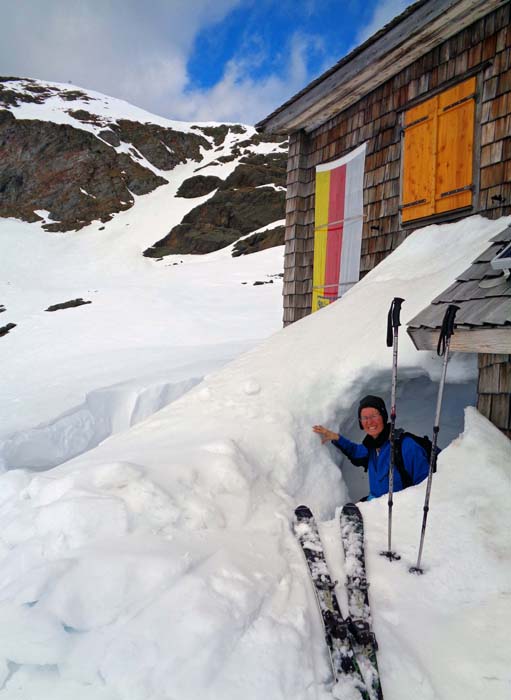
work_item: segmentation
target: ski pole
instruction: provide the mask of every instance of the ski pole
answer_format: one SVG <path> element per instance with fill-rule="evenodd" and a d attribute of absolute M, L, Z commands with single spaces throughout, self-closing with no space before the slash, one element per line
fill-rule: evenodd
<path fill-rule="evenodd" d="M 401 305 L 405 300 L 396 296 L 393 300 L 388 313 L 387 334 L 387 347 L 393 347 L 392 379 L 391 396 L 391 405 L 390 446 L 389 482 L 388 501 L 388 549 L 379 553 L 391 561 L 400 559 L 399 555 L 392 551 L 391 543 L 392 537 L 392 519 L 393 497 L 393 481 L 395 462 L 395 438 L 396 404 L 397 370 L 398 346 L 398 329 L 400 325 L 400 317 Z"/>
<path fill-rule="evenodd" d="M 440 419 L 441 408 L 446 375 L 450 344 L 450 339 L 454 331 L 454 321 L 457 310 L 461 307 L 454 305 L 449 305 L 444 316 L 437 347 L 437 355 L 444 357 L 442 372 L 439 387 L 436 410 L 435 423 L 433 429 L 433 436 L 428 477 L 425 499 L 423 510 L 423 516 L 419 549 L 416 566 L 409 568 L 410 573 L 423 574 L 424 572 L 420 565 L 421 561 L 427 521 L 433 474 L 436 470 L 437 456 L 437 447 Z"/>

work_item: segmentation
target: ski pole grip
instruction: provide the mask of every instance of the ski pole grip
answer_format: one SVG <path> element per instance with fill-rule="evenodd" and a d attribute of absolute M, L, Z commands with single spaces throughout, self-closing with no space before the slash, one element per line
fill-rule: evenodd
<path fill-rule="evenodd" d="M 400 316 L 401 306 L 404 301 L 404 299 L 397 297 L 395 297 L 392 302 L 388 313 L 387 334 L 387 346 L 392 348 L 393 342 L 393 330 L 400 326 Z"/>
<path fill-rule="evenodd" d="M 442 324 L 437 347 L 437 355 L 442 356 L 445 352 L 447 342 L 454 333 L 455 323 L 454 323 L 457 310 L 459 310 L 459 306 L 450 304 L 447 308 Z"/>

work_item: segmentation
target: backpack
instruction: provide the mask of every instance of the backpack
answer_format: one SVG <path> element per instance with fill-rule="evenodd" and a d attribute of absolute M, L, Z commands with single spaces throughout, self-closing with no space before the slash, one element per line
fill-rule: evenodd
<path fill-rule="evenodd" d="M 395 467 L 400 475 L 403 486 L 403 489 L 407 488 L 412 485 L 412 478 L 409 473 L 405 468 L 402 453 L 402 440 L 406 437 L 412 438 L 418 445 L 424 449 L 428 460 L 430 463 L 433 446 L 432 442 L 428 436 L 419 436 L 410 432 L 406 432 L 401 429 L 395 429 Z M 440 448 L 436 447 L 436 458 L 440 452 Z M 435 464 L 434 471 L 436 471 L 436 459 Z"/>

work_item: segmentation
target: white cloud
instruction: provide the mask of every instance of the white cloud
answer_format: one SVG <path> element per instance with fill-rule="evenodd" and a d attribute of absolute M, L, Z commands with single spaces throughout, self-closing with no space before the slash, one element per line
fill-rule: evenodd
<path fill-rule="evenodd" d="M 180 100 L 187 81 L 186 64 L 197 34 L 207 26 L 219 21 L 231 10 L 240 4 L 241 0 L 154 0 L 146 4 L 135 0 L 5 0 L 0 0 L 0 63 L 2 74 L 68 82 L 122 98 L 154 111 L 167 105 L 166 114 L 171 116 L 173 100 Z"/>
<path fill-rule="evenodd" d="M 199 89 L 190 84 L 187 64 L 199 32 L 220 21 L 233 9 L 245 4 L 246 0 L 155 0 L 145 4 L 137 0 L 0 0 L 0 63 L 2 74 L 66 82 L 121 98 L 155 113 L 177 119 L 256 122 L 301 89 L 315 76 L 310 74 L 308 55 L 327 56 L 320 37 L 295 33 L 281 49 L 278 60 L 265 54 L 264 44 L 252 32 L 249 41 L 226 66 L 220 81 L 211 88 Z M 265 74 L 258 67 L 272 65 Z"/>
<path fill-rule="evenodd" d="M 258 60 L 257 54 L 230 61 L 221 80 L 209 90 L 199 91 L 191 91 L 186 94 L 187 99 L 180 103 L 178 118 L 204 120 L 211 118 L 211 114 L 215 114 L 215 119 L 229 121 L 240 121 L 254 123 L 269 113 L 287 99 L 304 87 L 310 79 L 307 62 L 307 54 L 311 47 L 318 49 L 318 38 L 297 33 L 291 37 L 289 46 L 283 50 L 281 68 L 278 73 L 272 73 L 260 78 L 250 78 L 251 69 Z"/>

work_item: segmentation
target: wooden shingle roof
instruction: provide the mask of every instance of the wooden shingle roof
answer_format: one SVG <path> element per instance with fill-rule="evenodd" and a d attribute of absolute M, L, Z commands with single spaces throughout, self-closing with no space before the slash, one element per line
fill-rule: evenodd
<path fill-rule="evenodd" d="M 492 239 L 492 245 L 486 250 L 445 290 L 432 301 L 430 305 L 423 310 L 408 323 L 408 332 L 418 349 L 434 349 L 448 304 L 456 304 L 459 308 L 456 315 L 456 330 L 451 345 L 453 349 L 476 352 L 511 353 L 511 277 L 503 275 L 502 271 L 492 269 L 490 262 L 511 240 L 511 226 L 507 226 Z"/>
<path fill-rule="evenodd" d="M 418 0 L 403 12 L 355 49 L 256 125 L 258 131 L 273 133 L 292 133 L 302 129 L 309 132 L 317 128 L 335 115 L 347 108 L 445 40 L 510 0 Z"/>

